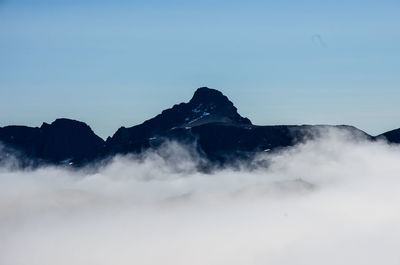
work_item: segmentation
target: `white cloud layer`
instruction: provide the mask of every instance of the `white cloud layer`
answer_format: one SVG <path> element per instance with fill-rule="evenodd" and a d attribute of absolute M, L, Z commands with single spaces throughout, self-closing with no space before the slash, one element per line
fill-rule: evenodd
<path fill-rule="evenodd" d="M 32 171 L 10 170 L 4 165 L 0 171 L 0 265 L 107 265 L 111 264 L 170 265 L 198 265 L 309 264 L 339 265 L 400 264 L 400 254 L 398 250 L 400 234 L 400 148 L 383 143 L 357 139 L 345 131 L 325 131 L 325 136 L 276 154 L 260 156 L 259 160 L 268 160 L 269 168 L 235 170 L 227 168 L 208 174 L 198 172 L 195 167 L 199 161 L 188 149 L 172 143 L 160 153 L 150 153 L 143 157 L 116 157 L 113 162 L 97 171 L 85 170 L 74 171 L 52 167 L 40 168 Z"/>

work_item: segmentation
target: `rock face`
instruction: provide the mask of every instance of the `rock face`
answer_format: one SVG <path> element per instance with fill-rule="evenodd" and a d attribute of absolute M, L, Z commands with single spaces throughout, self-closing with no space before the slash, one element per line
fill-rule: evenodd
<path fill-rule="evenodd" d="M 199 124 L 209 122 L 217 122 L 234 124 L 238 124 L 251 125 L 251 121 L 247 118 L 243 118 L 242 116 L 238 114 L 237 109 L 229 99 L 219 91 L 205 87 L 197 89 L 189 103 L 187 103 L 188 117 L 185 118 L 185 126 L 192 126 L 195 124 Z"/>
<path fill-rule="evenodd" d="M 56 119 L 52 124 L 43 123 L 41 127 L 34 128 L 23 126 L 7 126 L 0 129 L 0 140 L 5 144 L 15 149 L 31 158 L 36 158 L 55 163 L 77 159 L 88 160 L 96 156 L 99 151 L 104 147 L 104 141 L 93 132 L 89 126 L 82 122 L 68 119 Z"/>
<path fill-rule="evenodd" d="M 351 131 L 353 135 L 371 139 L 375 138 L 352 126 L 336 126 L 322 125 L 316 126 L 306 125 L 298 126 L 294 125 L 268 126 L 261 126 L 253 125 L 249 119 L 241 116 L 231 101 L 219 91 L 205 87 L 198 88 L 189 102 L 178 104 L 141 124 L 128 128 L 122 127 L 111 137 L 105 142 L 92 131 L 89 126 L 82 122 L 66 119 L 58 119 L 51 124 L 43 123 L 42 127 L 10 126 L 0 128 L 0 141 L 7 150 L 17 150 L 22 156 L 56 164 L 68 164 L 72 162 L 79 165 L 121 153 L 141 152 L 149 148 L 154 148 L 160 145 L 166 140 L 174 140 L 186 143 L 194 143 L 199 153 L 211 162 L 224 163 L 241 159 L 246 159 L 257 153 L 290 146 L 307 137 L 313 137 L 317 134 L 321 134 L 334 127 Z M 400 143 L 400 129 L 385 133 L 379 137 L 386 137 L 389 142 Z"/>

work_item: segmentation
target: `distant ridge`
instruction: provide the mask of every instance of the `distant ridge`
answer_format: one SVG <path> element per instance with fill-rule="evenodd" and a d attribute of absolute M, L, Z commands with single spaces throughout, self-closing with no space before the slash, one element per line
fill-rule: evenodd
<path fill-rule="evenodd" d="M 89 126 L 82 122 L 63 118 L 56 120 L 50 124 L 43 123 L 41 127 L 11 126 L 0 128 L 0 140 L 7 146 L 13 147 L 30 158 L 38 158 L 52 163 L 69 162 L 73 160 L 89 160 L 95 157 L 100 150 L 104 147 L 104 141 L 92 131 Z"/>
<path fill-rule="evenodd" d="M 400 128 L 398 129 L 397 129 L 389 131 L 377 136 L 377 138 L 386 138 L 387 141 L 393 143 L 400 143 Z"/>
<path fill-rule="evenodd" d="M 390 131 L 376 137 L 371 136 L 355 127 L 343 125 L 339 126 L 321 125 L 301 125 L 259 126 L 255 125 L 247 118 L 240 115 L 232 102 L 218 90 L 206 87 L 202 87 L 197 89 L 189 102 L 175 105 L 171 108 L 163 111 L 158 115 L 138 125 L 127 128 L 123 127 L 119 128 L 113 136 L 104 141 L 93 132 L 89 126 L 82 122 L 68 119 L 58 119 L 50 124 L 44 123 L 41 127 L 13 126 L 0 127 L 0 142 L 5 146 L 6 150 L 14 150 L 24 157 L 44 163 L 72 165 L 82 165 L 117 154 L 139 153 L 150 148 L 156 148 L 168 139 L 186 143 L 195 143 L 198 152 L 211 162 L 224 163 L 250 158 L 259 152 L 287 147 L 295 144 L 316 129 L 327 128 L 337 128 L 349 130 L 362 137 L 372 139 L 385 137 L 390 143 L 400 143 L 400 129 Z"/>

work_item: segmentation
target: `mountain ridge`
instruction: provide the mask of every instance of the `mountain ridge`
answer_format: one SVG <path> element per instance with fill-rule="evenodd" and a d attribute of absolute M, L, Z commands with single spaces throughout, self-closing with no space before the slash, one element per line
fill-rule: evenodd
<path fill-rule="evenodd" d="M 80 165 L 108 157 L 116 154 L 139 153 L 150 148 L 155 148 L 167 140 L 172 140 L 189 143 L 196 143 L 197 150 L 209 160 L 214 162 L 223 163 L 241 158 L 247 158 L 259 152 L 292 146 L 303 139 L 311 136 L 310 131 L 323 128 L 339 128 L 351 131 L 355 134 L 373 140 L 385 137 L 389 143 L 400 143 L 400 129 L 393 130 L 377 136 L 372 136 L 354 126 L 344 125 L 271 125 L 267 126 L 255 125 L 247 118 L 240 115 L 232 102 L 220 91 L 206 87 L 200 87 L 194 93 L 192 98 L 187 102 L 176 104 L 140 124 L 129 127 L 120 127 L 114 134 L 105 141 L 94 133 L 86 123 L 80 121 L 63 118 L 57 119 L 50 124 L 44 122 L 40 127 L 17 126 L 15 125 L 0 127 L 0 142 L 9 149 L 14 149 L 31 159 L 36 159 L 52 164 L 76 163 Z"/>

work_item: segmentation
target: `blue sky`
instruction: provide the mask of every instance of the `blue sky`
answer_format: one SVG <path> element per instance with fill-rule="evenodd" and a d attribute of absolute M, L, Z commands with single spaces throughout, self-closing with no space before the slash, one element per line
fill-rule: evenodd
<path fill-rule="evenodd" d="M 15 124 L 38 126 L 44 121 L 49 122 L 59 117 L 78 119 L 88 123 L 102 138 L 112 134 L 121 126 L 130 126 L 140 123 L 176 103 L 189 100 L 197 87 L 207 86 L 219 89 L 232 100 L 242 115 L 248 117 L 256 124 L 352 124 L 374 135 L 400 126 L 400 31 L 400 2 L 395 1 L 91 1 L 0 0 L 0 126 Z"/>

